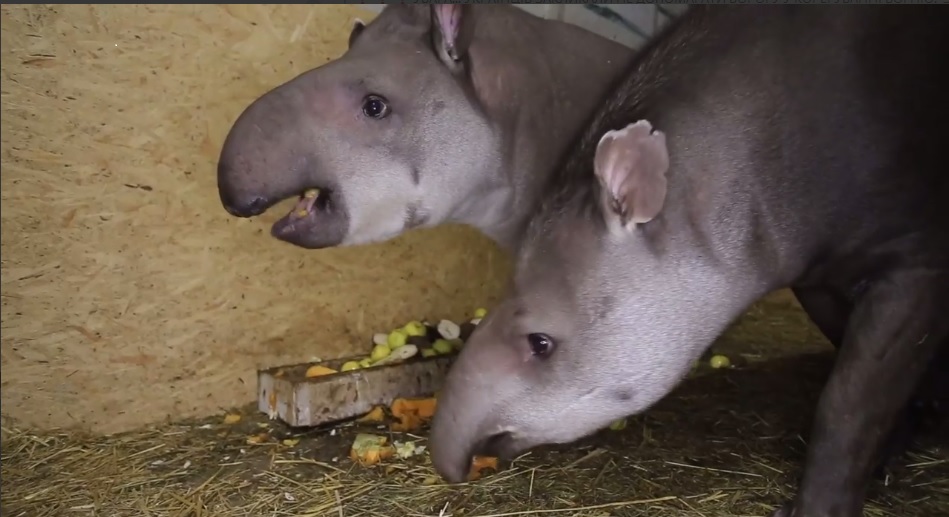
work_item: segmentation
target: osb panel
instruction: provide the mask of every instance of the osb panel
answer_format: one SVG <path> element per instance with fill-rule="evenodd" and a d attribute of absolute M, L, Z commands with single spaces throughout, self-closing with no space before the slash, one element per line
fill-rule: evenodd
<path fill-rule="evenodd" d="M 313 252 L 292 247 L 268 237 L 269 226 L 286 207 L 280 205 L 268 216 L 248 221 L 229 218 L 219 204 L 215 176 L 216 157 L 229 126 L 245 106 L 265 90 L 343 53 L 352 18 L 370 19 L 372 14 L 353 5 L 3 6 L 2 11 L 2 412 L 22 424 L 42 428 L 79 426 L 95 432 L 119 432 L 162 419 L 194 416 L 253 401 L 256 368 L 366 350 L 371 334 L 422 316 L 461 318 L 496 299 L 508 271 L 507 258 L 475 231 L 456 227 L 414 232 L 383 245 Z"/>

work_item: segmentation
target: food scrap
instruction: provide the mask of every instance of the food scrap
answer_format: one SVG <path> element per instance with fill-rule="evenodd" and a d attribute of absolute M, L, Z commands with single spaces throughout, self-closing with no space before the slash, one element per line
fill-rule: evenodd
<path fill-rule="evenodd" d="M 438 354 L 448 354 L 452 352 L 454 347 L 453 348 L 452 343 L 445 339 L 439 339 L 432 345 L 432 349 Z"/>
<path fill-rule="evenodd" d="M 321 365 L 313 365 L 308 368 L 305 374 L 305 378 L 310 378 L 337 373 L 334 369 Z"/>
<path fill-rule="evenodd" d="M 724 355 L 713 355 L 709 361 L 710 366 L 716 369 L 729 367 L 731 363 L 728 357 Z"/>
<path fill-rule="evenodd" d="M 472 462 L 471 469 L 467 480 L 472 481 L 479 479 L 482 475 L 482 471 L 489 469 L 497 471 L 498 467 L 498 457 L 493 457 L 475 456 Z"/>
<path fill-rule="evenodd" d="M 249 436 L 246 440 L 246 443 L 253 445 L 264 443 L 268 440 L 270 436 L 268 432 L 262 432 L 257 434 Z"/>
<path fill-rule="evenodd" d="M 391 348 L 387 345 L 383 344 L 381 345 L 376 345 L 372 350 L 370 354 L 370 358 L 374 363 L 386 357 L 391 353 Z"/>
<path fill-rule="evenodd" d="M 394 454 L 395 450 L 391 445 L 386 445 L 387 441 L 386 437 L 377 435 L 360 433 L 356 436 L 350 451 L 350 458 L 364 466 L 372 465 L 389 458 Z"/>
<path fill-rule="evenodd" d="M 619 431 L 626 428 L 627 424 L 627 419 L 623 418 L 624 419 L 615 420 L 609 425 L 609 429 L 615 431 Z"/>
<path fill-rule="evenodd" d="M 441 320 L 438 325 L 437 329 L 439 333 L 444 339 L 448 340 L 455 339 L 460 337 L 460 327 L 455 323 L 449 320 Z"/>
<path fill-rule="evenodd" d="M 407 324 L 403 327 L 403 331 L 409 336 L 424 336 L 427 334 L 427 330 L 422 322 L 418 321 L 412 321 Z"/>
<path fill-rule="evenodd" d="M 385 409 L 381 406 L 374 406 L 367 414 L 358 419 L 359 422 L 370 423 L 377 423 L 385 421 Z"/>
<path fill-rule="evenodd" d="M 395 431 L 404 432 L 416 430 L 426 421 L 432 418 L 435 412 L 436 404 L 436 398 L 414 399 L 399 398 L 394 400 L 391 406 L 391 414 L 399 421 L 391 423 L 390 430 Z"/>
<path fill-rule="evenodd" d="M 416 455 L 420 455 L 425 451 L 426 447 L 424 446 L 416 446 L 414 441 L 404 442 L 394 441 L 395 453 L 400 459 L 406 459 Z"/>
<path fill-rule="evenodd" d="M 229 424 L 227 425 L 238 423 L 241 419 L 241 415 L 239 414 L 234 413 L 230 414 L 227 414 L 223 420 L 224 424 Z"/>
<path fill-rule="evenodd" d="M 391 349 L 394 349 L 405 345 L 408 335 L 404 330 L 400 329 L 395 329 L 388 335 L 387 340 L 388 347 Z"/>

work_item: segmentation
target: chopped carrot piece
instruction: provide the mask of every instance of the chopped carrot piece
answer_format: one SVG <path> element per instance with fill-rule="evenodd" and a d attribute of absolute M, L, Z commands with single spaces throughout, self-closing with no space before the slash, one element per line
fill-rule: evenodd
<path fill-rule="evenodd" d="M 493 457 L 475 456 L 472 463 L 469 475 L 469 480 L 472 481 L 480 478 L 483 470 L 487 469 L 498 470 L 498 457 Z"/>

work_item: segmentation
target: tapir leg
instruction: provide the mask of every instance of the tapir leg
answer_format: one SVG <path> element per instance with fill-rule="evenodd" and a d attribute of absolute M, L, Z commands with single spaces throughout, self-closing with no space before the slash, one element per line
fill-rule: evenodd
<path fill-rule="evenodd" d="M 943 313 L 949 304 L 949 273 L 927 268 L 899 270 L 871 286 L 855 304 L 834 368 L 820 398 L 811 435 L 803 478 L 795 501 L 772 514 L 781 517 L 860 517 L 868 485 L 886 440 L 936 358 L 938 349 L 949 339 L 949 322 Z"/>
<path fill-rule="evenodd" d="M 913 437 L 927 419 L 941 418 L 946 409 L 942 407 L 949 393 L 948 381 L 944 380 L 949 376 L 949 346 L 943 346 L 947 351 L 933 362 L 916 394 L 898 417 L 893 431 L 883 445 L 879 460 L 874 468 L 874 476 L 883 479 L 886 474 L 885 469 L 890 460 L 900 456 L 908 449 Z M 839 349 L 843 341 L 848 320 L 853 308 L 852 303 L 832 290 L 815 287 L 797 287 L 792 290 L 804 311 L 815 325 L 835 348 Z"/>

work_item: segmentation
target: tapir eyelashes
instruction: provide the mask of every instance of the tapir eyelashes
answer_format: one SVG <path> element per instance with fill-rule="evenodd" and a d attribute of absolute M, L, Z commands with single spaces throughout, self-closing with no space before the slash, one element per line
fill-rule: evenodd
<path fill-rule="evenodd" d="M 369 95 L 363 100 L 362 111 L 367 117 L 375 119 L 383 119 L 389 114 L 390 109 L 385 99 L 377 95 Z"/>
<path fill-rule="evenodd" d="M 550 354 L 554 348 L 554 340 L 547 335 L 542 333 L 532 333 L 527 336 L 528 341 L 530 346 L 532 355 L 544 357 Z"/>

